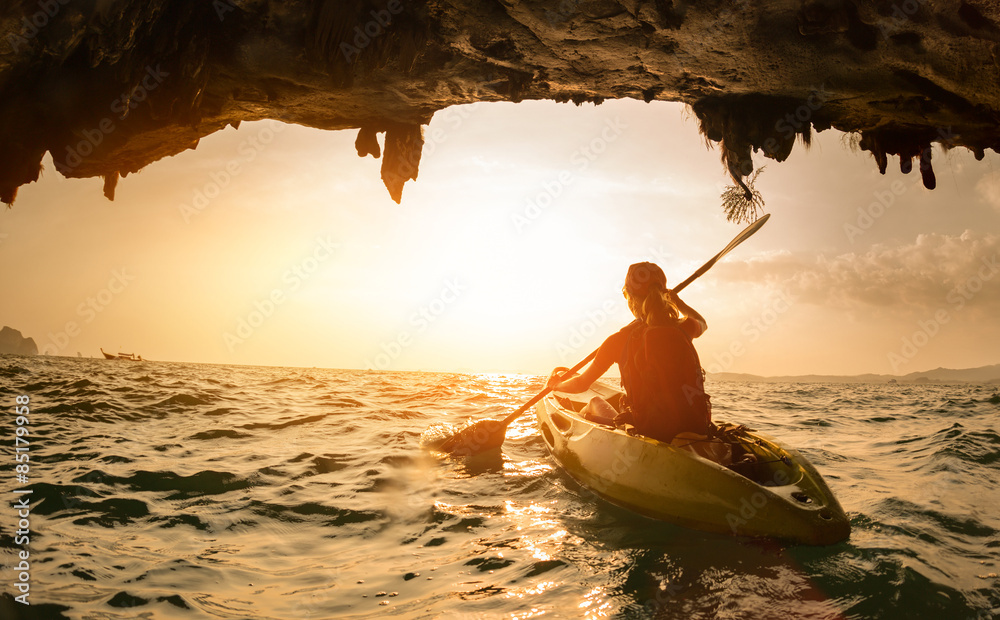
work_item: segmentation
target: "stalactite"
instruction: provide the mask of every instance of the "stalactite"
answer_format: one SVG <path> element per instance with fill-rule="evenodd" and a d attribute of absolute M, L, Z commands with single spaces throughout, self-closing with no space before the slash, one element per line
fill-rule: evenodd
<path fill-rule="evenodd" d="M 416 180 L 423 146 L 423 137 L 421 125 L 417 124 L 394 124 L 385 131 L 385 151 L 381 171 L 381 177 L 391 197 L 397 204 L 401 201 L 403 185 L 409 180 Z"/>
<path fill-rule="evenodd" d="M 853 0 L 811 0 L 782 4 L 758 0 L 735 2 L 528 2 L 524 0 L 352 0 L 244 1 L 120 0 L 94 3 L 57 2 L 38 16 L 39 3 L 7 2 L 0 9 L 0 200 L 12 204 L 20 186 L 38 179 L 42 158 L 50 152 L 58 172 L 69 177 L 104 177 L 106 195 L 113 198 L 116 180 L 153 162 L 196 146 L 199 139 L 243 120 L 273 119 L 328 130 L 358 129 L 357 154 L 383 157 L 381 174 L 392 199 L 400 202 L 404 183 L 416 178 L 423 144 L 420 130 L 438 110 L 479 101 L 555 100 L 583 105 L 619 98 L 682 102 L 692 107 L 710 144 L 719 144 L 724 167 L 740 187 L 755 168 L 754 154 L 780 162 L 788 158 L 797 140 L 809 145 L 813 132 L 833 128 L 862 135 L 858 146 L 871 154 L 883 174 L 892 154 L 908 172 L 917 158 L 925 187 L 935 187 L 930 146 L 969 147 L 978 159 L 1000 148 L 1000 89 L 996 85 L 996 36 L 1000 4 L 921 3 L 910 20 Z M 376 134 L 387 133 L 381 149 Z"/>

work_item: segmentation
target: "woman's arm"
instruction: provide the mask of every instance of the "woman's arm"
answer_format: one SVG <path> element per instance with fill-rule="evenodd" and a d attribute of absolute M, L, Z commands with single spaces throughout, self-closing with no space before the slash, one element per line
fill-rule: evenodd
<path fill-rule="evenodd" d="M 546 383 L 546 387 L 555 391 L 571 393 L 579 393 L 585 391 L 615 363 L 621 356 L 625 336 L 621 330 L 607 338 L 601 346 L 595 358 L 582 374 L 563 380 L 563 373 L 558 373 L 554 371 Z"/>
<path fill-rule="evenodd" d="M 695 338 L 703 334 L 707 329 L 707 323 L 703 316 L 680 299 L 672 289 L 665 292 L 668 299 L 684 316 L 685 320 L 688 324 L 687 328 L 692 338 Z"/>

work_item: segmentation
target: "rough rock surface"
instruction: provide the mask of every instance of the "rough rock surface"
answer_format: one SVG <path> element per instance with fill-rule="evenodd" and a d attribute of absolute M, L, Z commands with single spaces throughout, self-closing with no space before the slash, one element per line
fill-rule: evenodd
<path fill-rule="evenodd" d="M 788 156 L 797 136 L 807 142 L 812 131 L 832 128 L 855 133 L 856 145 L 871 152 L 881 171 L 896 154 L 905 173 L 916 163 L 928 188 L 935 185 L 929 145 L 966 146 L 982 157 L 984 149 L 998 147 L 1000 6 L 996 0 L 365 0 L 9 0 L 0 7 L 0 197 L 12 204 L 19 186 L 37 180 L 44 152 L 51 151 L 57 170 L 67 177 L 103 176 L 105 194 L 112 199 L 118 179 L 162 158 L 196 146 L 201 137 L 245 120 L 272 119 L 325 129 L 358 128 L 357 153 L 383 157 L 382 177 L 392 197 L 399 202 L 405 181 L 416 178 L 423 141 L 421 128 L 437 110 L 466 102 L 547 99 L 577 103 L 623 97 L 687 102 L 693 108 L 708 139 L 719 143 L 725 164 L 737 180 L 753 171 L 752 151 L 780 161 Z"/>
<path fill-rule="evenodd" d="M 0 354 L 34 355 L 38 355 L 38 349 L 35 341 L 31 338 L 24 338 L 19 330 L 4 326 L 0 332 Z"/>

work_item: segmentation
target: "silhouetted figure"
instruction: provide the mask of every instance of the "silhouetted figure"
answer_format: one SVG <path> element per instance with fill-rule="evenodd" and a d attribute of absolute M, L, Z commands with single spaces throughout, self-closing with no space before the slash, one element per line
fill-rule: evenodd
<path fill-rule="evenodd" d="M 617 425 L 632 424 L 638 433 L 668 443 L 680 432 L 691 432 L 705 435 L 709 433 L 711 417 L 709 398 L 704 389 L 701 365 L 692 341 L 708 328 L 705 319 L 666 287 L 666 276 L 656 264 L 645 262 L 630 265 L 623 293 L 636 320 L 604 341 L 591 365 L 580 375 L 563 380 L 559 369 L 554 370 L 546 385 L 555 391 L 578 393 L 586 390 L 615 363 L 619 364 L 625 396 L 621 413 L 615 421 Z"/>

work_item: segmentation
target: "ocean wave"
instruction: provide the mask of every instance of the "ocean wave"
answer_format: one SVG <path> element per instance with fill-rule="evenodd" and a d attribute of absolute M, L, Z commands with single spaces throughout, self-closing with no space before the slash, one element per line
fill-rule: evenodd
<path fill-rule="evenodd" d="M 852 518 L 851 540 L 828 548 L 795 547 L 699 532 L 651 520 L 598 499 L 555 466 L 529 412 L 510 425 L 503 450 L 475 459 L 450 458 L 421 448 L 422 435 L 452 432 L 467 420 L 503 417 L 540 390 L 544 377 L 366 372 L 173 364 L 109 365 L 87 360 L 19 358 L 0 362 L 0 392 L 32 396 L 30 497 L 33 538 L 32 609 L 53 617 L 265 617 L 280 620 L 307 617 L 445 617 L 456 614 L 509 616 L 530 609 L 555 617 L 591 612 L 612 617 L 750 617 L 845 618 L 922 617 L 988 618 L 1000 608 L 1000 520 L 995 511 L 1000 434 L 992 387 L 713 384 L 714 415 L 756 427 L 810 458 Z M 7 528 L 0 536 L 5 553 L 20 548 Z M 0 599 L 0 614 L 17 609 L 6 591 Z M 0 418 L 0 433 L 13 437 L 12 416 Z M 0 459 L 0 473 L 14 476 L 14 461 Z"/>
<path fill-rule="evenodd" d="M 305 425 L 324 420 L 327 417 L 326 414 L 320 414 L 318 415 L 300 417 L 284 422 L 277 422 L 265 423 L 261 422 L 242 425 L 239 427 L 249 430 L 280 430 L 302 425 Z"/>

